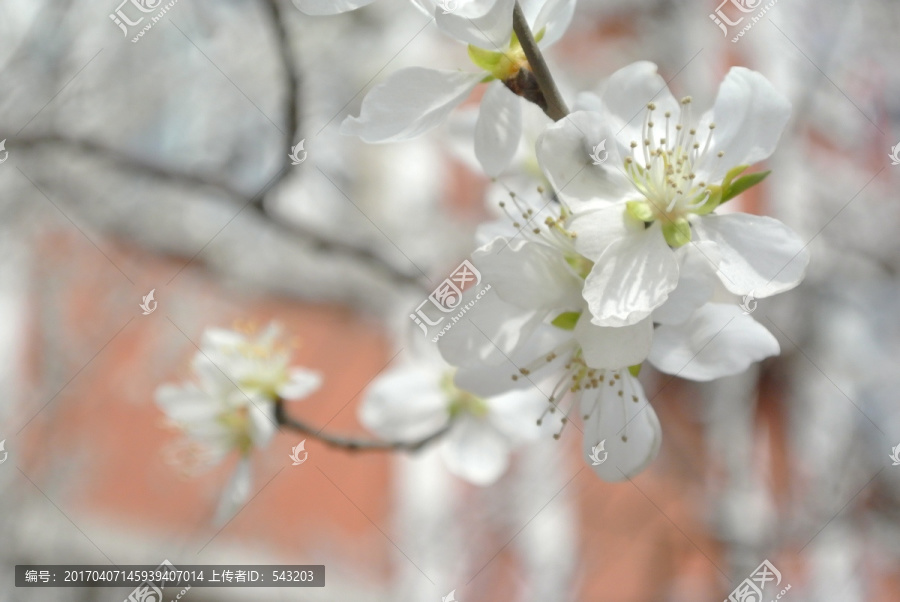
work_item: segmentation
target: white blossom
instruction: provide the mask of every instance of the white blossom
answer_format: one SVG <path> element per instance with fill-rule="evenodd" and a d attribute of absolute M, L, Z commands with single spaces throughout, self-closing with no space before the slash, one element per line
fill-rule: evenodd
<path fill-rule="evenodd" d="M 546 175 L 562 198 L 572 205 L 576 214 L 572 224 L 578 251 L 595 263 L 583 290 L 595 324 L 602 326 L 624 326 L 638 323 L 663 304 L 679 282 L 678 248 L 701 241 L 711 242 L 719 278 L 730 292 L 763 298 L 794 288 L 803 278 L 809 257 L 804 244 L 788 227 L 773 218 L 742 214 L 713 214 L 718 206 L 761 180 L 761 175 L 740 176 L 749 166 L 771 155 L 790 114 L 790 105 L 761 74 L 739 67 L 733 68 L 723 82 L 713 107 L 695 123 L 691 116 L 691 98 L 675 101 L 653 64 L 642 61 L 614 73 L 600 98 L 583 97 L 581 102 L 594 110 L 576 112 L 548 128 L 538 142 L 538 156 Z M 608 161 L 593 166 L 589 152 L 600 140 L 611 140 Z"/>
<path fill-rule="evenodd" d="M 479 397 L 454 386 L 451 367 L 436 362 L 418 361 L 384 373 L 373 382 L 359 411 L 361 421 L 366 427 L 386 440 L 408 442 L 420 440 L 447 427 L 446 432 L 436 444 L 447 469 L 453 474 L 476 485 L 486 486 L 496 481 L 507 469 L 512 451 L 519 446 L 536 439 L 541 434 L 536 422 L 544 406 L 543 398 L 538 391 L 512 390 L 496 396 Z"/>
<path fill-rule="evenodd" d="M 363 100 L 359 117 L 347 117 L 342 125 L 341 133 L 357 136 L 369 143 L 391 142 L 410 139 L 436 127 L 482 83 L 489 82 L 482 98 L 475 130 L 475 153 L 486 173 L 494 177 L 506 168 L 518 148 L 522 132 L 522 102 L 511 89 L 532 81 L 530 67 L 520 44 L 512 30 L 513 0 L 472 0 L 451 13 L 436 11 L 435 18 L 441 30 L 468 46 L 469 57 L 480 71 L 471 72 L 413 67 L 399 70 L 371 90 Z M 523 11 L 542 48 L 558 40 L 570 22 L 574 8 L 574 0 L 534 0 L 523 4 Z"/>
<path fill-rule="evenodd" d="M 186 436 L 183 447 L 191 454 L 186 458 L 197 468 L 209 467 L 222 461 L 234 451 L 239 455 L 238 466 L 223 494 L 217 516 L 217 522 L 225 521 L 248 497 L 251 483 L 250 456 L 254 449 L 265 447 L 276 432 L 275 403 L 278 398 L 294 400 L 307 396 L 320 386 L 320 378 L 315 372 L 297 368 L 288 368 L 289 357 L 285 348 L 278 340 L 278 327 L 271 325 L 256 336 L 222 329 L 209 329 L 204 333 L 202 346 L 191 361 L 195 380 L 176 385 L 161 385 L 156 392 L 156 402 L 172 424 L 179 428 Z"/>

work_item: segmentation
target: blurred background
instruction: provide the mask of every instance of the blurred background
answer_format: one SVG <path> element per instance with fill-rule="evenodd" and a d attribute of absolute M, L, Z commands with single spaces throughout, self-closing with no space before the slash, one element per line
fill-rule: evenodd
<path fill-rule="evenodd" d="M 758 69 L 793 102 L 793 115 L 764 184 L 740 200 L 742 210 L 776 216 L 808 240 L 812 258 L 808 278 L 796 291 L 759 302 L 754 316 L 779 338 L 783 354 L 741 375 L 703 386 L 643 372 L 641 377 L 664 428 L 662 452 L 635 481 L 609 485 L 585 470 L 576 429 L 519 450 L 509 473 L 489 489 L 470 486 L 449 475 L 431 449 L 414 455 L 336 451 L 307 437 L 308 463 L 291 467 L 290 449 L 306 436 L 283 431 L 254 460 L 253 498 L 224 528 L 211 519 L 236 458 L 200 475 L 186 475 L 171 459 L 175 433 L 152 400 L 157 386 L 189 377 L 189 361 L 206 327 L 276 320 L 300 342 L 293 361 L 324 374 L 323 388 L 291 409 L 299 417 L 334 432 L 364 434 L 355 414 L 368 383 L 412 345 L 409 312 L 472 250 L 474 229 L 494 211 L 489 200 L 533 168 L 526 151 L 546 120 L 532 107 L 519 165 L 497 183 L 480 176 L 470 144 L 478 93 L 443 127 L 410 143 L 370 146 L 338 134 L 342 119 L 357 112 L 365 91 L 402 66 L 470 67 L 464 49 L 407 0 L 381 0 L 357 12 L 335 17 L 307 18 L 287 0 L 198 0 L 176 2 L 138 39 L 111 20 L 118 0 L 0 0 L 0 227 L 0 437 L 9 456 L 0 466 L 0 601 L 123 600 L 127 589 L 15 589 L 14 564 L 151 564 L 282 563 L 327 565 L 326 589 L 191 589 L 189 600 L 437 601 L 454 590 L 457 601 L 719 601 L 766 559 L 780 569 L 790 602 L 900 600 L 900 469 L 889 456 L 900 441 L 899 203 L 900 75 L 892 62 L 900 51 L 900 4 L 883 0 L 848 3 L 833 0 L 727 1 L 580 0 L 569 34 L 547 55 L 565 97 L 598 87 L 609 74 L 634 60 L 654 60 L 673 91 L 706 108 L 730 65 Z M 751 16 L 737 7 L 767 10 L 741 38 L 734 38 Z M 721 30 L 713 20 L 717 10 L 746 22 Z M 153 289 L 159 310 L 144 316 L 138 304 Z M 307 160 L 293 166 L 287 153 L 303 139 Z"/>

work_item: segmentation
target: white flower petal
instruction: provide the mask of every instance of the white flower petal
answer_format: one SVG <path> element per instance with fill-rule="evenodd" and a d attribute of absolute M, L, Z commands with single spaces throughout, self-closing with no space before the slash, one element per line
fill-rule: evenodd
<path fill-rule="evenodd" d="M 192 369 L 200 382 L 200 386 L 204 391 L 213 396 L 224 397 L 231 394 L 234 390 L 239 390 L 234 380 L 232 380 L 233 376 L 226 373 L 228 366 L 222 357 L 218 358 L 222 365 L 213 362 L 208 355 L 202 352 L 197 352 L 192 360 Z"/>
<path fill-rule="evenodd" d="M 592 368 L 617 369 L 639 364 L 644 361 L 650 351 L 653 334 L 653 322 L 647 318 L 633 325 L 620 327 L 602 327 L 594 325 L 590 320 L 592 316 L 588 314 L 582 316 L 577 322 L 574 335 L 581 346 L 587 365 Z"/>
<path fill-rule="evenodd" d="M 398 441 L 415 441 L 438 431 L 446 425 L 448 420 L 448 400 L 440 385 L 442 373 L 437 370 L 419 365 L 411 365 L 396 369 L 379 376 L 371 385 L 359 410 L 359 419 L 363 425 L 383 439 Z"/>
<path fill-rule="evenodd" d="M 418 67 L 413 67 L 400 70 L 392 74 L 383 82 L 374 87 L 363 100 L 359 117 L 347 117 L 341 127 L 341 134 L 357 136 L 366 142 L 373 143 L 406 140 L 422 134 L 439 125 L 455 107 L 463 101 L 483 78 L 484 74 L 447 70 L 436 70 Z"/>
<path fill-rule="evenodd" d="M 282 386 L 278 391 L 278 395 L 283 399 L 290 400 L 300 399 L 306 397 L 321 387 L 322 380 L 321 375 L 312 371 L 300 368 L 292 368 L 289 373 L 289 381 Z"/>
<path fill-rule="evenodd" d="M 652 407 L 647 401 L 640 383 L 626 371 L 620 371 L 621 379 L 619 386 L 602 385 L 596 392 L 597 402 L 585 424 L 583 444 L 583 454 L 588 464 L 601 479 L 612 482 L 622 481 L 638 474 L 655 458 L 660 448 L 662 436 L 660 423 Z M 591 459 L 592 448 L 602 442 L 606 455 L 606 460 L 596 466 Z M 598 452 L 598 459 L 603 460 L 605 452 Z M 624 387 L 622 396 L 618 395 L 619 387 Z M 632 396 L 637 397 L 638 401 L 634 402 Z"/>
<path fill-rule="evenodd" d="M 538 379 L 540 373 L 534 379 L 520 375 L 520 369 L 532 363 L 536 359 L 546 355 L 549 351 L 571 340 L 572 336 L 570 332 L 539 322 L 536 327 L 532 328 L 527 336 L 523 337 L 508 355 L 502 355 L 495 362 L 469 362 L 459 367 L 454 377 L 454 383 L 460 389 L 469 391 L 484 398 L 501 395 L 512 390 L 522 390 L 540 396 L 545 404 L 552 391 L 552 385 L 548 386 L 547 381 Z"/>
<path fill-rule="evenodd" d="M 412 4 L 429 17 L 433 16 L 435 11 L 438 6 L 437 0 L 411 0 Z"/>
<path fill-rule="evenodd" d="M 255 446 L 261 448 L 267 446 L 278 429 L 274 414 L 274 404 L 266 398 L 255 397 L 252 402 L 248 406 L 248 411 L 250 419 L 250 438 Z"/>
<path fill-rule="evenodd" d="M 537 0 L 536 4 L 540 5 L 540 11 L 534 19 L 529 21 L 532 31 L 538 34 L 544 29 L 544 33 L 539 43 L 542 48 L 547 48 L 559 40 L 568 28 L 573 18 L 576 0 Z"/>
<path fill-rule="evenodd" d="M 664 79 L 657 72 L 657 66 L 651 62 L 639 61 L 623 68 L 612 74 L 605 83 L 601 96 L 610 128 L 615 132 L 620 143 L 628 145 L 633 141 L 639 143 L 634 157 L 643 165 L 642 150 L 644 137 L 641 131 L 643 127 L 648 103 L 653 102 L 656 107 L 654 111 L 655 120 L 661 126 L 654 130 L 658 137 L 665 137 L 665 112 L 671 112 L 669 120 L 671 124 L 678 123 L 681 111 L 680 104 L 671 94 Z"/>
<path fill-rule="evenodd" d="M 453 474 L 471 483 L 481 486 L 489 485 L 496 481 L 507 469 L 509 462 L 509 441 L 486 420 L 481 420 L 469 415 L 462 415 L 451 430 L 442 440 L 440 446 L 440 453 L 449 471 Z"/>
<path fill-rule="evenodd" d="M 582 306 L 581 295 L 582 281 L 571 269 L 560 251 L 547 245 L 520 238 L 510 241 L 500 237 L 478 251 L 473 256 L 485 282 L 492 285 L 492 289 L 504 301 L 526 310 L 558 310 L 558 312 L 578 310 Z"/>
<path fill-rule="evenodd" d="M 767 79 L 759 73 L 742 67 L 733 67 L 723 81 L 712 109 L 701 121 L 698 127 L 698 135 L 706 136 L 710 122 L 715 124 L 709 150 L 693 168 L 699 179 L 709 182 L 719 182 L 730 168 L 740 165 L 751 165 L 769 157 L 774 151 L 791 113 L 791 105 L 787 98 L 777 91 Z M 717 156 L 719 152 L 724 152 L 722 159 Z"/>
<path fill-rule="evenodd" d="M 240 333 L 230 330 L 218 328 L 208 328 L 203 333 L 201 339 L 201 348 L 206 352 L 214 352 L 218 353 L 231 350 L 242 344 L 247 343 L 247 338 Z"/>
<path fill-rule="evenodd" d="M 333 15 L 354 10 L 372 3 L 375 0 L 293 0 L 294 5 L 302 12 L 308 15 L 318 16 L 327 15 Z"/>
<path fill-rule="evenodd" d="M 432 327 L 432 331 L 445 327 L 450 327 L 438 340 L 438 347 L 445 361 L 454 366 L 464 366 L 483 363 L 496 365 L 506 360 L 509 355 L 530 336 L 541 323 L 545 312 L 528 311 L 504 302 L 493 290 L 488 290 L 457 322 L 452 321 L 459 313 L 444 318 L 440 325 Z M 476 293 L 481 291 L 483 287 L 475 287 L 464 292 L 462 306 L 475 299 Z"/>
<path fill-rule="evenodd" d="M 180 424 L 193 424 L 193 423 L 214 421 L 223 410 L 223 405 L 214 397 L 201 390 L 195 384 L 189 383 L 184 386 L 164 385 L 159 387 L 156 392 L 156 403 L 171 421 Z"/>
<path fill-rule="evenodd" d="M 699 309 L 686 323 L 673 326 L 663 325 L 656 329 L 653 346 L 649 359 L 661 371 L 694 381 L 707 381 L 744 372 L 752 363 L 780 353 L 778 342 L 768 330 L 733 304 L 708 304 Z"/>
<path fill-rule="evenodd" d="M 576 234 L 575 245 L 578 252 L 593 261 L 597 261 L 610 245 L 620 240 L 642 233 L 645 229 L 643 223 L 627 215 L 625 205 L 621 203 L 608 204 L 602 203 L 589 203 L 576 210 L 569 229 Z"/>
<path fill-rule="evenodd" d="M 698 238 L 713 241 L 722 257 L 718 272 L 720 280 L 729 291 L 739 295 L 753 294 L 757 298 L 764 298 L 792 289 L 803 280 L 809 260 L 809 254 L 802 240 L 789 228 L 778 220 L 768 217 L 737 213 L 718 215 L 713 214 L 691 221 Z"/>
<path fill-rule="evenodd" d="M 537 440 L 541 434 L 541 429 L 536 422 L 548 405 L 546 397 L 536 389 L 511 391 L 485 399 L 489 409 L 488 419 L 498 431 L 506 436 L 508 440 L 518 443 Z"/>
<path fill-rule="evenodd" d="M 624 326 L 637 323 L 647 317 L 666 300 L 667 296 L 678 285 L 679 267 L 675 255 L 664 240 L 659 223 L 655 222 L 652 226 L 641 232 L 619 239 L 609 246 L 599 258 L 587 278 L 583 294 L 592 314 L 592 322 L 599 326 Z"/>
<path fill-rule="evenodd" d="M 512 17 L 515 0 L 472 0 L 462 4 L 455 10 L 446 14 L 442 11 L 436 11 L 435 16 L 436 23 L 441 30 L 462 42 L 493 51 L 501 51 L 508 47 L 512 32 Z"/>
<path fill-rule="evenodd" d="M 500 81 L 490 83 L 481 101 L 479 113 L 476 123 L 474 137 L 475 153 L 486 174 L 491 177 L 496 177 L 507 167 L 518 149 L 522 131 L 522 112 L 520 99 L 515 95 Z"/>
<path fill-rule="evenodd" d="M 217 525 L 222 525 L 232 518 L 244 505 L 250 498 L 252 486 L 252 470 L 250 459 L 243 456 L 238 463 L 234 472 L 222 493 L 214 520 Z"/>
<path fill-rule="evenodd" d="M 623 163 L 614 133 L 602 114 L 597 112 L 580 111 L 571 114 L 547 127 L 537 140 L 536 147 L 537 158 L 544 172 L 557 194 L 576 208 L 578 203 L 595 199 L 610 201 L 620 200 L 633 190 L 631 183 L 618 167 Z M 594 165 L 594 148 L 602 145 L 606 148 L 597 150 L 596 155 L 602 161 L 600 165 Z"/>
<path fill-rule="evenodd" d="M 694 241 L 676 250 L 680 265 L 678 285 L 669 295 L 665 303 L 653 311 L 652 318 L 654 322 L 664 324 L 679 324 L 685 321 L 702 305 L 712 298 L 718 280 L 716 274 L 720 259 L 716 246 L 708 241 Z"/>

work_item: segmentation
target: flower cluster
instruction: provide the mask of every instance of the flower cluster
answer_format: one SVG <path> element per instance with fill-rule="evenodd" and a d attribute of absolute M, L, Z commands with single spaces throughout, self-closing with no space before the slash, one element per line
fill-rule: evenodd
<path fill-rule="evenodd" d="M 440 30 L 465 46 L 474 71 L 403 68 L 375 86 L 363 99 L 358 116 L 345 118 L 341 131 L 373 144 L 411 139 L 438 126 L 478 87 L 485 83 L 473 135 L 475 154 L 485 173 L 495 179 L 508 172 L 523 142 L 523 102 L 535 103 L 552 119 L 530 150 L 530 161 L 541 174 L 529 184 L 539 191 L 537 199 L 511 193 L 499 204 L 507 217 L 482 225 L 471 263 L 487 285 L 459 292 L 453 301 L 467 310 L 436 338 L 443 362 L 421 358 L 376 378 L 360 408 L 361 423 L 384 439 L 414 449 L 440 434 L 439 450 L 450 473 L 482 486 L 493 482 L 505 471 L 514 448 L 539 436 L 548 426 L 558 439 L 569 422 L 582 422 L 584 457 L 601 479 L 615 481 L 630 478 L 649 464 L 661 448 L 661 425 L 638 377 L 645 362 L 666 374 L 702 382 L 744 372 L 752 363 L 780 353 L 776 338 L 735 301 L 770 297 L 799 285 L 810 261 L 803 241 L 776 219 L 731 211 L 728 202 L 762 182 L 768 174 L 750 168 L 771 156 L 790 117 L 790 103 L 759 73 L 737 66 L 727 74 L 710 109 L 695 117 L 692 97 L 676 99 L 652 62 L 637 62 L 611 74 L 600 92 L 582 92 L 570 114 L 549 83 L 540 50 L 559 40 L 572 20 L 575 0 L 467 0 L 450 11 L 429 0 L 412 1 L 433 16 Z M 271 328 L 254 337 L 219 330 L 209 331 L 193 364 L 199 383 L 159 389 L 158 404 L 216 459 L 235 449 L 244 457 L 268 441 L 275 429 L 274 403 L 306 396 L 319 385 L 316 374 L 288 368 L 286 353 L 276 344 L 277 332 Z M 300 10 L 310 15 L 335 14 L 370 4 L 371 0 L 293 0 Z"/>
<path fill-rule="evenodd" d="M 185 447 L 190 453 L 191 464 L 201 467 L 217 464 L 233 452 L 239 455 L 238 467 L 226 491 L 218 516 L 224 518 L 247 498 L 250 485 L 250 457 L 253 450 L 266 446 L 278 428 L 275 418 L 275 402 L 303 399 L 320 387 L 321 378 L 317 373 L 303 369 L 289 367 L 289 348 L 281 342 L 279 326 L 272 324 L 260 332 L 208 329 L 203 335 L 200 348 L 191 361 L 195 380 L 176 385 L 162 385 L 157 389 L 156 401 L 171 423 L 186 433 Z"/>
<path fill-rule="evenodd" d="M 574 411 L 584 422 L 585 458 L 603 441 L 610 461 L 591 464 L 598 476 L 614 482 L 634 475 L 651 461 L 660 448 L 661 426 L 636 377 L 645 360 L 664 373 L 702 382 L 742 372 L 754 362 L 779 353 L 777 340 L 726 293 L 764 298 L 793 288 L 801 281 L 809 260 L 802 241 L 782 223 L 770 218 L 715 210 L 763 178 L 761 174 L 743 175 L 751 165 L 771 155 L 791 111 L 788 102 L 758 73 L 737 67 L 726 76 L 712 109 L 695 121 L 691 117 L 692 99 L 675 100 L 652 63 L 640 62 L 612 74 L 602 95 L 582 95 L 582 109 L 549 126 L 537 141 L 537 158 L 554 194 L 549 202 L 530 203 L 513 194 L 503 205 L 510 218 L 507 232 L 494 223 L 484 228 L 486 241 L 471 258 L 496 295 L 470 313 L 469 325 L 455 328 L 440 340 L 444 359 L 459 367 L 456 384 L 480 394 L 531 386 L 545 392 L 550 412 L 561 411 L 566 420 Z M 592 159 L 593 149 L 603 140 L 613 141 L 603 162 Z M 484 374 L 486 364 L 498 378 L 486 385 L 472 376 Z"/>

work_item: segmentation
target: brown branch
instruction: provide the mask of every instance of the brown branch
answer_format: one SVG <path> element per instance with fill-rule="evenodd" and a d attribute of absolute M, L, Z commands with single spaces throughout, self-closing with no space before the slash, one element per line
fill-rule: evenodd
<path fill-rule="evenodd" d="M 63 147 L 71 151 L 74 156 L 95 156 L 110 162 L 123 171 L 156 178 L 171 184 L 196 189 L 207 189 L 220 194 L 241 205 L 248 204 L 248 195 L 222 180 L 155 165 L 118 150 L 87 139 L 75 139 L 53 134 L 17 138 L 9 136 L 10 148 L 21 149 L 31 149 L 46 145 L 58 148 Z M 420 276 L 401 271 L 373 252 L 341 241 L 324 237 L 314 230 L 295 223 L 278 220 L 269 213 L 263 203 L 250 202 L 248 208 L 285 234 L 302 238 L 311 242 L 317 249 L 346 255 L 369 265 L 375 271 L 396 282 L 425 288 Z M 274 187 L 274 183 L 268 187 L 269 192 Z M 4 139 L 4 134 L 0 132 L 0 139 Z"/>
<path fill-rule="evenodd" d="M 443 436 L 450 429 L 450 424 L 420 440 L 407 442 L 395 441 L 385 441 L 370 439 L 360 439 L 352 437 L 327 433 L 293 417 L 286 415 L 283 400 L 275 399 L 275 419 L 279 425 L 316 438 L 331 446 L 350 451 L 399 451 L 416 452 Z"/>
<path fill-rule="evenodd" d="M 285 115 L 287 126 L 285 151 L 282 155 L 286 167 L 291 165 L 288 155 L 288 149 L 294 145 L 296 136 L 298 136 L 300 127 L 299 102 L 301 80 L 299 67 L 290 42 L 290 36 L 285 21 L 285 15 L 279 0 L 268 0 L 265 4 L 267 8 L 275 34 L 285 78 L 284 84 L 287 96 Z"/>
<path fill-rule="evenodd" d="M 552 120 L 559 121 L 570 113 L 556 85 L 549 68 L 540 50 L 521 7 L 518 1 L 514 5 L 513 22 L 513 28 L 545 100 L 547 105 L 544 111 Z"/>

